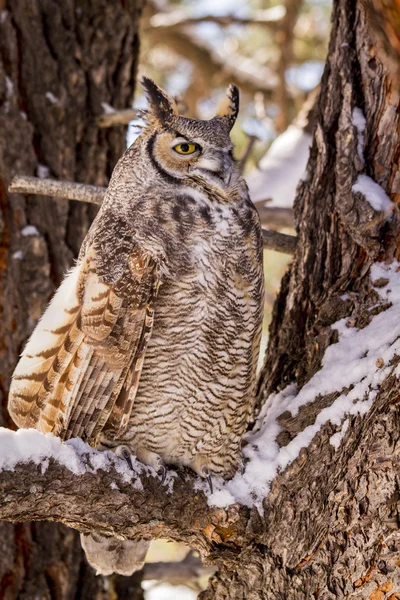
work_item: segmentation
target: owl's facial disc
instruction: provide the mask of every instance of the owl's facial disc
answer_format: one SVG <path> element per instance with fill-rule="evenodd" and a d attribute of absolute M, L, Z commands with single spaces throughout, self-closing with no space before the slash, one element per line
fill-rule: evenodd
<path fill-rule="evenodd" d="M 214 147 L 208 142 L 199 138 L 194 138 L 168 131 L 156 134 L 150 149 L 153 161 L 158 169 L 177 179 L 186 179 L 193 175 L 207 180 L 214 185 L 225 187 L 229 184 L 233 165 L 233 160 L 230 147 L 226 150 Z"/>

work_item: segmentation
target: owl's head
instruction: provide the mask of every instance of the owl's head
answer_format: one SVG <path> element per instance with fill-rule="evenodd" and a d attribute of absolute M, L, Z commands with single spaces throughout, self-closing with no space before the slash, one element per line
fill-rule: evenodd
<path fill-rule="evenodd" d="M 239 108 L 239 95 L 238 88 L 234 85 L 230 85 L 225 97 L 218 107 L 216 115 L 208 121 L 187 118 L 179 115 L 176 103 L 166 92 L 155 84 L 151 79 L 144 77 L 142 83 L 150 106 L 145 116 L 147 126 L 144 131 L 144 141 L 146 145 L 146 151 L 155 168 L 164 176 L 179 181 L 200 178 L 215 186 L 225 188 L 229 186 L 233 167 L 235 163 L 232 152 L 233 146 L 229 134 L 236 120 Z"/>

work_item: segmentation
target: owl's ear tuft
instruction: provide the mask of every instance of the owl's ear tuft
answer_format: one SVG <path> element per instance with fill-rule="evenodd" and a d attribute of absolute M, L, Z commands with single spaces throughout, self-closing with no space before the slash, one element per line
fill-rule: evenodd
<path fill-rule="evenodd" d="M 233 128 L 239 111 L 239 90 L 237 86 L 232 83 L 228 88 L 226 94 L 219 104 L 217 108 L 216 118 L 219 121 L 224 123 L 229 131 Z"/>
<path fill-rule="evenodd" d="M 160 124 L 167 124 L 172 122 L 178 115 L 178 109 L 175 100 L 171 97 L 161 88 L 157 86 L 153 80 L 147 77 L 143 77 L 141 83 L 146 95 L 149 105 L 149 109 L 148 114 L 152 115 Z"/>

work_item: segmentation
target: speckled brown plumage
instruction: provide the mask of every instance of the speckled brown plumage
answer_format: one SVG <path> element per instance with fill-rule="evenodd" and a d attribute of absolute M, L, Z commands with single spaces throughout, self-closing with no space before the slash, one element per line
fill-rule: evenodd
<path fill-rule="evenodd" d="M 10 396 L 9 410 L 19 427 L 34 427 L 67 438 L 75 436 L 105 447 L 123 446 L 142 461 L 158 469 L 162 464 L 187 465 L 202 476 L 209 474 L 231 477 L 240 465 L 240 446 L 252 406 L 261 331 L 263 298 L 262 245 L 260 222 L 233 158 L 229 133 L 238 112 L 238 90 L 232 86 L 216 117 L 207 122 L 180 117 L 172 100 L 150 80 L 143 80 L 150 104 L 145 131 L 117 163 L 103 204 L 85 240 L 76 266 L 62 285 L 33 334 L 15 371 Z M 179 154 L 177 148 L 192 150 L 188 155 Z"/>

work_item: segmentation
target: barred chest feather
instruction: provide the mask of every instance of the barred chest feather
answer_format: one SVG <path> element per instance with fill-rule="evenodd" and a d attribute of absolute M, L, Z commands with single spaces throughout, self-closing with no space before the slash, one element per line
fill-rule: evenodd
<path fill-rule="evenodd" d="M 167 263 L 168 273 L 159 291 L 152 335 L 147 348 L 138 391 L 125 437 L 139 458 L 156 465 L 159 456 L 164 462 L 189 466 L 201 474 L 208 472 L 225 476 L 231 476 L 237 468 L 240 455 L 240 443 L 250 412 L 262 317 L 263 278 L 260 257 L 260 235 L 258 217 L 245 199 L 231 205 L 222 206 L 196 191 L 186 190 L 180 197 L 185 199 L 187 208 L 175 211 L 173 238 L 178 241 L 170 250 Z"/>

